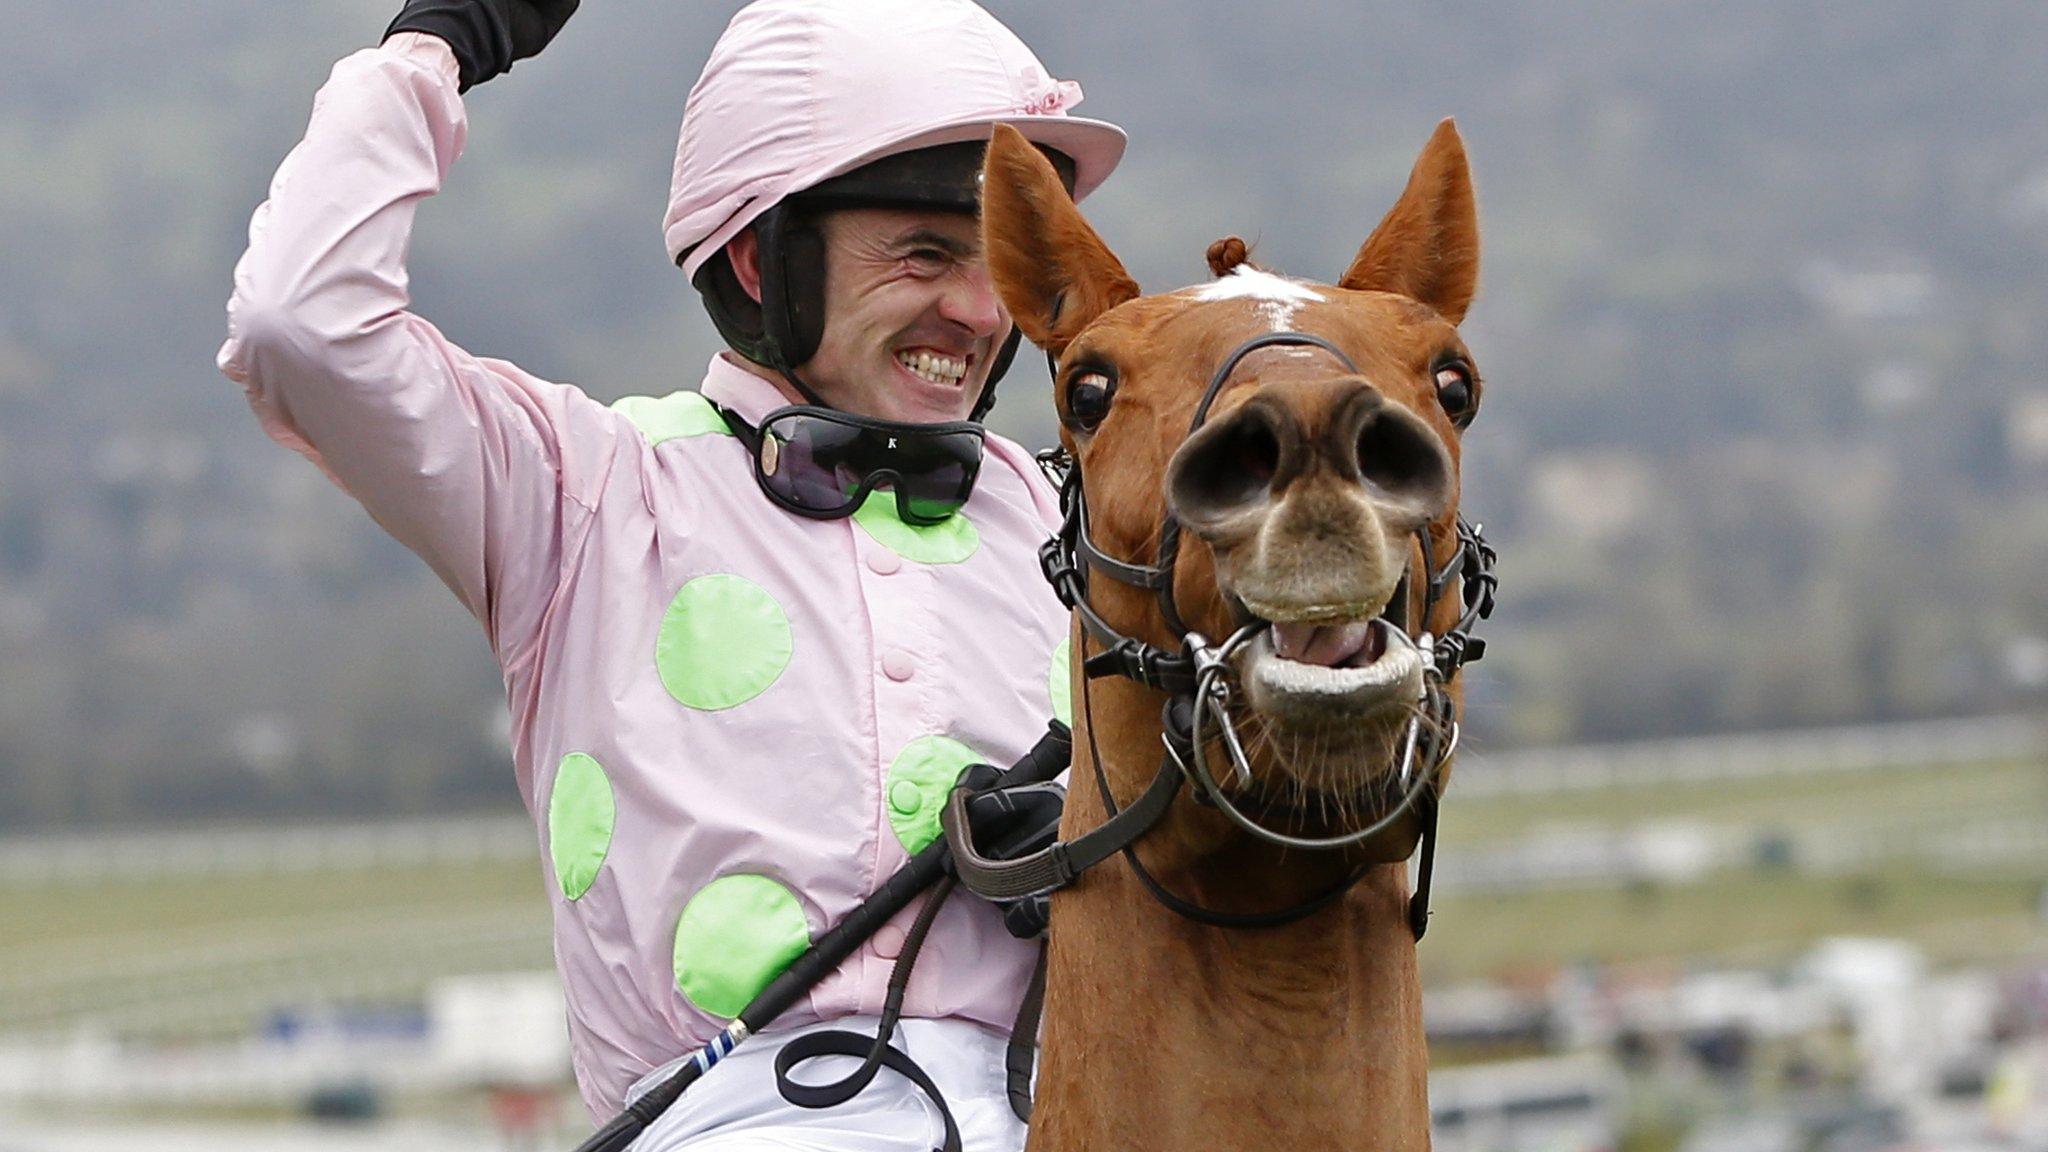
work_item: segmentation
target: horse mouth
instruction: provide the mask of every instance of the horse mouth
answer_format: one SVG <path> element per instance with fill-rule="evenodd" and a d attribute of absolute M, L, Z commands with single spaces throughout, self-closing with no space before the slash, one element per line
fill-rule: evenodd
<path fill-rule="evenodd" d="M 1319 728 L 1359 724 L 1376 729 L 1375 720 L 1403 717 L 1423 697 L 1423 654 L 1405 633 L 1377 614 L 1351 618 L 1273 619 L 1283 613 L 1260 611 L 1261 606 L 1247 603 L 1246 608 L 1271 625 L 1247 646 L 1239 671 L 1254 713 L 1283 725 L 1312 724 Z"/>

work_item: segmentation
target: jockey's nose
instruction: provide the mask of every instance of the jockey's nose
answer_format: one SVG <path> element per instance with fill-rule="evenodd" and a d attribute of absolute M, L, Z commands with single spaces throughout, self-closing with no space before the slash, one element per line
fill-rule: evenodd
<path fill-rule="evenodd" d="M 1341 485 L 1361 487 L 1390 529 L 1409 532 L 1439 517 L 1450 505 L 1456 481 L 1450 455 L 1433 429 L 1420 417 L 1392 402 L 1362 377 L 1265 384 L 1245 403 L 1205 424 L 1175 453 L 1169 465 L 1167 497 L 1176 517 L 1196 531 L 1227 531 L 1233 521 L 1261 511 L 1292 486 L 1322 478 Z"/>
<path fill-rule="evenodd" d="M 976 339 L 998 337 L 1006 329 L 1009 319 L 985 263 L 959 269 L 957 274 L 949 278 L 939 303 L 939 312 L 942 317 L 968 330 Z"/>

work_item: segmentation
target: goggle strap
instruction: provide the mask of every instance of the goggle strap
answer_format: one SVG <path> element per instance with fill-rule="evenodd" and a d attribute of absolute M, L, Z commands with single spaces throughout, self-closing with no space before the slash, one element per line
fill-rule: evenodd
<path fill-rule="evenodd" d="M 751 451 L 757 452 L 761 438 L 760 429 L 730 409 L 707 397 L 706 401 L 717 412 L 728 428 L 741 443 Z"/>

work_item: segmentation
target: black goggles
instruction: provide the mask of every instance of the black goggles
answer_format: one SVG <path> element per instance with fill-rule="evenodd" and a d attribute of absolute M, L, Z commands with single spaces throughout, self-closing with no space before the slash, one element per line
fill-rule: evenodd
<path fill-rule="evenodd" d="M 752 455 L 757 484 L 773 502 L 801 516 L 823 520 L 850 517 L 873 490 L 892 490 L 900 520 L 923 527 L 944 522 L 967 503 L 982 462 L 985 432 L 980 424 L 964 421 L 929 424 L 910 424 L 879 420 L 815 406 L 799 405 L 770 411 L 755 427 L 721 406 L 725 420 Z"/>

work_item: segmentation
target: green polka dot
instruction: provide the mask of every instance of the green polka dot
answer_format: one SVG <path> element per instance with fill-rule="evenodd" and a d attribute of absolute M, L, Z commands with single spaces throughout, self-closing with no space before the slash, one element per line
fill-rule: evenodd
<path fill-rule="evenodd" d="M 683 705 L 700 710 L 725 710 L 754 698 L 774 683 L 788 665 L 794 646 L 787 614 L 769 593 L 753 582 L 733 574 L 710 574 L 688 581 L 672 601 L 660 625 L 655 657 L 661 680 L 671 695 Z"/>
<path fill-rule="evenodd" d="M 979 532 L 962 510 L 939 524 L 927 526 L 911 525 L 901 520 L 897 512 L 894 493 L 877 490 L 868 495 L 851 518 L 876 541 L 906 559 L 925 564 L 958 564 L 970 558 L 979 548 Z"/>
<path fill-rule="evenodd" d="M 662 397 L 636 395 L 622 398 L 611 406 L 628 419 L 646 438 L 653 447 L 670 439 L 710 434 L 731 435 L 730 429 L 710 402 L 698 392 L 678 391 Z"/>
<path fill-rule="evenodd" d="M 673 955 L 677 987 L 690 1002 L 709 1014 L 733 1018 L 811 945 L 809 926 L 798 898 L 785 886 L 762 875 L 736 874 L 713 880 L 687 902 L 678 920 Z"/>
<path fill-rule="evenodd" d="M 910 742 L 895 758 L 888 772 L 888 815 L 893 829 L 907 852 L 914 854 L 935 841 L 941 833 L 940 811 L 961 773 L 971 764 L 986 762 L 986 758 L 960 742 L 943 736 L 926 736 Z"/>
<path fill-rule="evenodd" d="M 1048 677 L 1049 694 L 1054 718 L 1070 726 L 1072 722 L 1071 636 L 1062 639 L 1052 652 Z"/>
<path fill-rule="evenodd" d="M 615 803 L 612 787 L 599 762 L 585 753 L 572 753 L 564 757 L 557 770 L 549 798 L 547 822 L 549 853 L 563 894 L 573 902 L 589 890 L 609 850 L 614 829 Z"/>

